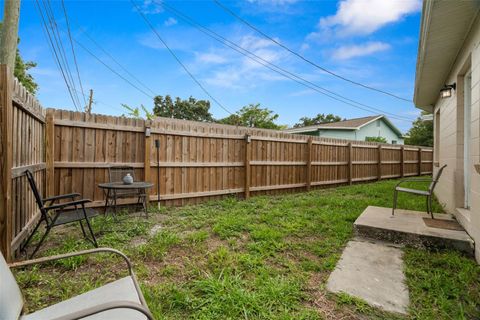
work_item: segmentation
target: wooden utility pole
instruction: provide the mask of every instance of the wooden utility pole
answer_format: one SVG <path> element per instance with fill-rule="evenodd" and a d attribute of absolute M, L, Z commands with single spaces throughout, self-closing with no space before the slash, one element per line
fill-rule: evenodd
<path fill-rule="evenodd" d="M 4 16 L 3 25 L 0 36 L 0 64 L 6 64 L 11 72 L 15 71 L 14 70 L 16 54 L 18 38 L 18 30 L 20 7 L 20 0 L 4 0 Z"/>
<path fill-rule="evenodd" d="M 91 114 L 93 99 L 93 91 L 94 90 L 90 89 L 89 99 L 88 106 L 87 104 L 85 112 L 89 115 Z"/>

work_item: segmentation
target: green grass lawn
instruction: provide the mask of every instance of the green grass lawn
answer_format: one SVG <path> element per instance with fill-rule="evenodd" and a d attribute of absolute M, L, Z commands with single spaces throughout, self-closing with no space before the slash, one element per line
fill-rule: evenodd
<path fill-rule="evenodd" d="M 110 218 L 98 217 L 93 223 L 100 245 L 123 250 L 132 260 L 150 309 L 158 319 L 403 319 L 398 316 L 382 312 L 346 295 L 334 295 L 326 292 L 325 285 L 346 244 L 353 236 L 353 222 L 368 205 L 391 207 L 394 180 L 319 190 L 303 193 L 254 197 L 246 201 L 231 198 L 200 205 L 154 211 L 149 219 L 127 215 L 121 217 L 122 221 L 116 222 Z M 406 272 L 411 301 L 409 319 L 480 319 L 480 268 L 473 260 L 453 251 L 430 252 L 416 249 L 405 249 Z M 26 298 L 28 310 L 32 311 L 91 289 L 124 274 L 120 260 L 109 255 L 87 258 L 78 258 L 15 272 Z M 39 256 L 89 248 L 76 225 L 53 232 Z M 406 209 L 424 210 L 424 199 L 400 194 L 398 207 Z M 434 212 L 442 212 L 441 207 L 435 202 Z"/>

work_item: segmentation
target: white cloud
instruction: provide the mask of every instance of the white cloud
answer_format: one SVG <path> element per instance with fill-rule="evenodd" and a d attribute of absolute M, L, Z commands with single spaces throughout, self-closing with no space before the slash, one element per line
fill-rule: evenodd
<path fill-rule="evenodd" d="M 153 0 L 144 0 L 143 4 L 141 5 L 140 10 L 145 14 L 156 14 L 160 13 L 164 11 L 161 5 Z"/>
<path fill-rule="evenodd" d="M 204 63 L 217 64 L 222 64 L 226 62 L 227 62 L 227 57 L 217 53 L 209 52 L 207 53 L 198 53 L 197 56 L 197 61 Z"/>
<path fill-rule="evenodd" d="M 175 19 L 176 18 L 170 17 L 164 22 L 164 25 L 168 27 L 171 26 L 175 25 L 179 22 Z"/>
<path fill-rule="evenodd" d="M 366 56 L 378 52 L 385 51 L 390 49 L 390 45 L 386 43 L 382 42 L 369 42 L 364 44 L 358 45 L 353 45 L 343 46 L 338 48 L 333 51 L 332 55 L 334 59 L 341 60 L 345 60 L 350 59 L 356 57 Z"/>
<path fill-rule="evenodd" d="M 304 89 L 306 90 L 295 91 L 289 94 L 289 96 L 293 97 L 308 96 L 314 94 L 318 93 L 317 92 L 311 89 Z"/>
<path fill-rule="evenodd" d="M 267 70 L 260 64 L 246 57 L 237 54 L 227 49 L 211 49 L 206 53 L 197 54 L 197 60 L 207 64 L 208 69 L 208 73 L 204 80 L 209 84 L 220 87 L 240 89 L 241 88 L 246 88 L 257 85 L 262 81 L 274 81 L 283 80 L 284 78 Z M 274 63 L 285 62 L 286 56 L 275 44 L 268 40 L 250 35 L 243 35 L 234 41 L 247 50 L 254 53 L 266 61 Z"/>
<path fill-rule="evenodd" d="M 339 3 L 337 11 L 335 15 L 330 16 L 320 19 L 319 24 L 320 33 L 314 33 L 309 36 L 314 37 L 332 33 L 340 36 L 357 35 L 368 35 L 388 24 L 396 22 L 410 14 L 420 11 L 421 7 L 421 0 L 344 0 Z"/>

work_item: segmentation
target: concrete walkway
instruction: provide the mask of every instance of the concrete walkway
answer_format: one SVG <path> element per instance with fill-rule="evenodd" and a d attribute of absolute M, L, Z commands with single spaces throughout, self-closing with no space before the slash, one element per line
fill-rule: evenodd
<path fill-rule="evenodd" d="M 327 289 L 332 292 L 337 293 L 344 292 L 352 296 L 357 297 L 362 299 L 371 305 L 390 312 L 394 312 L 406 315 L 409 303 L 409 294 L 408 289 L 405 283 L 405 277 L 403 271 L 403 261 L 402 257 L 403 253 L 401 249 L 385 245 L 385 244 L 362 241 L 350 241 L 344 251 L 340 260 L 328 280 Z"/>

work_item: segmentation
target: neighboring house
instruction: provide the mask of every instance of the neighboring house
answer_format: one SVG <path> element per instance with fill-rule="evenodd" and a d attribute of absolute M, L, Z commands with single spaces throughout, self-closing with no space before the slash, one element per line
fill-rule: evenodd
<path fill-rule="evenodd" d="M 480 1 L 434 1 L 428 0 L 423 3 L 422 18 L 416 72 L 414 102 L 417 107 L 434 114 L 434 172 L 441 166 L 447 165 L 436 189 L 436 195 L 447 211 L 453 213 L 476 243 L 476 260 L 480 263 L 480 123 L 479 118 L 480 110 L 480 22 L 479 17 Z"/>
<path fill-rule="evenodd" d="M 354 140 L 365 141 L 367 137 L 384 137 L 389 144 L 403 144 L 404 142 L 402 133 L 383 115 L 351 119 L 337 122 L 327 123 L 297 128 L 286 129 L 284 132 L 298 134 L 303 134 L 324 137 Z"/>

